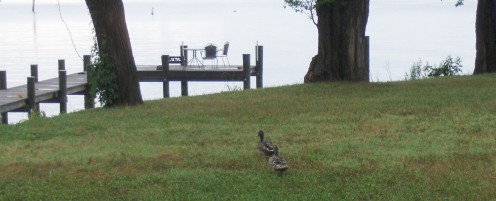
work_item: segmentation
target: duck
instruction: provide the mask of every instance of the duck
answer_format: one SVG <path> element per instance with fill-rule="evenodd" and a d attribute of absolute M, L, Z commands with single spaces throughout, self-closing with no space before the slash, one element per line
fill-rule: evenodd
<path fill-rule="evenodd" d="M 282 176 L 283 172 L 287 170 L 289 167 L 285 159 L 278 156 L 278 148 L 276 144 L 274 147 L 274 151 L 275 153 L 269 159 L 269 165 L 271 165 L 275 172 L 276 171 L 278 174 L 278 176 Z"/>
<path fill-rule="evenodd" d="M 274 145 L 269 141 L 265 141 L 264 138 L 264 133 L 261 129 L 258 133 L 260 140 L 258 143 L 258 148 L 260 152 L 267 156 L 272 156 L 274 153 Z"/>

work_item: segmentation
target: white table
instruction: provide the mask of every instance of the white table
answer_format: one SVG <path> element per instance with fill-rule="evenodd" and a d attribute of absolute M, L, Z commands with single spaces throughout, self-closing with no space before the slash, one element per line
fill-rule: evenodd
<path fill-rule="evenodd" d="M 189 64 L 190 68 L 195 61 L 198 66 L 203 68 L 204 66 L 203 62 L 198 58 L 198 51 L 204 51 L 204 49 L 192 48 L 184 48 L 183 50 L 187 52 L 187 51 L 191 51 L 192 53 L 192 57 L 188 62 L 188 66 Z"/>

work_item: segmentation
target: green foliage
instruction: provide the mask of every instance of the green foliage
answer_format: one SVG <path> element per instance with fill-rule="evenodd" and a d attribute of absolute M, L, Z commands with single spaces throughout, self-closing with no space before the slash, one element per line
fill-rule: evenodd
<path fill-rule="evenodd" d="M 235 92 L 244 90 L 242 88 L 242 87 L 235 85 L 230 85 L 226 84 L 227 92 Z"/>
<path fill-rule="evenodd" d="M 119 97 L 118 95 L 117 76 L 114 69 L 113 65 L 107 61 L 107 56 L 105 52 L 99 51 L 98 45 L 95 38 L 95 43 L 92 50 L 92 56 L 94 60 L 90 65 L 88 69 L 88 81 L 90 88 L 90 93 L 94 96 L 98 96 L 98 99 L 102 106 L 107 107 L 113 106 L 117 101 Z M 101 44 L 105 46 L 107 44 Z"/>
<path fill-rule="evenodd" d="M 420 58 L 418 62 L 414 62 L 411 67 L 410 70 L 410 74 L 406 73 L 405 78 L 405 80 L 416 80 L 421 79 L 425 77 L 425 75 L 422 69 L 422 61 Z M 428 65 L 428 64 L 429 63 L 425 64 Z"/>
<path fill-rule="evenodd" d="M 29 116 L 28 114 L 28 119 L 31 120 L 42 118 L 46 118 L 46 113 L 43 111 L 38 111 L 34 109 L 30 109 Z"/>
<path fill-rule="evenodd" d="M 336 0 L 284 0 L 285 5 L 284 7 L 288 6 L 298 13 L 302 13 L 308 16 L 312 21 L 315 25 L 317 25 L 318 17 L 316 10 L 319 6 L 330 3 L 332 3 Z"/>
<path fill-rule="evenodd" d="M 317 19 L 316 8 L 317 0 L 284 0 L 284 1 L 286 5 L 285 7 L 288 6 L 298 13 L 303 13 L 307 15 L 312 21 L 316 26 L 317 24 Z"/>
<path fill-rule="evenodd" d="M 461 68 L 462 68 L 461 60 L 460 56 L 455 59 L 449 55 L 446 59 L 441 62 L 439 66 L 432 66 L 427 62 L 424 66 L 420 59 L 411 66 L 409 75 L 407 72 L 405 75 L 405 80 L 413 80 L 422 79 L 426 77 L 454 76 L 458 75 L 462 72 Z"/>
<path fill-rule="evenodd" d="M 0 127 L 0 200 L 282 200 L 491 200 L 495 198 L 496 167 L 496 117 L 496 104 L 494 100 L 496 75 L 462 76 L 420 80 L 415 82 L 363 83 L 319 83 L 191 97 L 184 97 L 154 101 L 135 107 L 101 108 Z M 265 130 L 268 139 L 279 145 L 280 155 L 288 160 L 290 168 L 282 177 L 277 177 L 267 164 L 267 158 L 258 153 L 256 132 L 261 129 Z"/>
<path fill-rule="evenodd" d="M 462 72 L 461 68 L 462 66 L 460 56 L 455 59 L 454 59 L 450 56 L 448 56 L 445 60 L 441 62 L 441 63 L 438 67 L 434 66 L 434 67 L 427 65 L 424 67 L 424 71 L 426 72 L 428 77 L 450 76 L 454 76 L 457 75 Z"/>
<path fill-rule="evenodd" d="M 296 12 L 302 13 L 307 12 L 311 10 L 315 10 L 316 0 L 284 0 L 285 4 L 290 7 Z"/>

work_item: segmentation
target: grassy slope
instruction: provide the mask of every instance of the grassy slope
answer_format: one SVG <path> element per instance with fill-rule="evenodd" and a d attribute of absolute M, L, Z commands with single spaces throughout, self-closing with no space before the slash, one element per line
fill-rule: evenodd
<path fill-rule="evenodd" d="M 381 200 L 485 200 L 496 197 L 496 75 L 486 75 L 391 83 L 330 83 L 301 85 L 145 102 L 143 106 L 112 109 L 97 109 L 46 119 L 39 119 L 12 126 L 0 126 L 0 200 L 66 200 L 119 199 L 162 200 Z M 278 178 L 267 165 L 267 159 L 256 151 L 257 133 L 262 128 L 269 139 L 280 146 L 280 155 L 288 159 L 290 170 Z"/>

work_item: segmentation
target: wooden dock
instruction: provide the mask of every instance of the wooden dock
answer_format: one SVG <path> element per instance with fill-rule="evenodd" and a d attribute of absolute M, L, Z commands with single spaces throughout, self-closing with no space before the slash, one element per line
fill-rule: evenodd
<path fill-rule="evenodd" d="M 59 77 L 42 81 L 37 80 L 38 74 L 37 65 L 31 65 L 31 76 L 27 78 L 27 84 L 20 86 L 8 88 L 6 82 L 7 79 L 5 71 L 0 71 L 0 109 L 2 124 L 8 124 L 8 112 L 30 112 L 35 111 L 39 112 L 39 103 L 60 103 L 60 113 L 67 113 L 67 95 L 85 95 L 85 109 L 94 107 L 94 100 L 88 91 L 87 73 L 83 72 L 66 75 L 64 60 L 59 60 Z M 212 81 L 242 81 L 244 84 L 244 89 L 250 89 L 250 84 L 251 76 L 255 76 L 257 88 L 263 88 L 263 47 L 258 45 L 258 53 L 256 59 L 256 65 L 250 65 L 250 54 L 243 55 L 243 65 L 233 65 L 228 67 L 222 66 L 204 66 L 200 67 L 196 66 L 170 65 L 168 55 L 162 56 L 162 65 L 137 65 L 137 75 L 140 82 L 163 82 L 163 98 L 169 98 L 169 82 L 174 81 L 181 81 L 181 96 L 188 96 L 188 82 L 193 81 L 209 82 Z M 85 71 L 90 63 L 91 59 L 89 55 L 85 55 L 83 64 Z"/>
<path fill-rule="evenodd" d="M 60 113 L 67 113 L 67 95 L 85 95 L 85 107 L 89 108 L 94 106 L 94 101 L 88 97 L 91 97 L 87 91 L 87 76 L 86 72 L 83 72 L 67 75 L 65 68 L 65 60 L 59 60 L 59 77 L 42 81 L 38 81 L 38 65 L 31 65 L 31 76 L 27 78 L 27 84 L 10 88 L 7 88 L 7 77 L 5 71 L 0 71 L 0 111 L 2 124 L 8 124 L 8 112 L 27 112 L 29 113 L 34 111 L 39 112 L 39 103 L 60 103 Z M 89 64 L 90 57 L 85 55 L 85 66 Z"/>
<path fill-rule="evenodd" d="M 28 85 L 22 85 L 17 87 L 9 88 L 4 90 L 0 90 L 0 112 L 4 113 L 5 112 L 13 111 L 26 110 L 26 106 L 28 95 Z M 35 103 L 51 102 L 58 101 L 57 99 L 60 97 L 59 90 L 59 78 L 50 79 L 35 83 Z M 76 94 L 80 94 L 86 90 L 87 81 L 87 77 L 85 72 L 67 75 L 67 95 Z"/>

